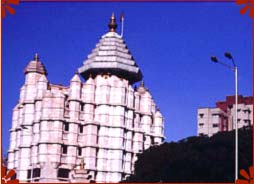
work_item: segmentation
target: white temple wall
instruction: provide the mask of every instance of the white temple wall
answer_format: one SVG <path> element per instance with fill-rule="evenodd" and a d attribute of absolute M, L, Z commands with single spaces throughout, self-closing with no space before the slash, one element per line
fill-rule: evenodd
<path fill-rule="evenodd" d="M 13 151 L 16 147 L 17 131 L 16 133 L 15 129 L 14 129 L 10 131 L 10 145 L 9 149 Z"/>
<path fill-rule="evenodd" d="M 30 167 L 30 148 L 20 147 L 20 154 L 18 160 L 19 158 L 19 168 L 17 169 L 19 172 L 19 180 L 21 181 L 25 181 L 27 178 L 27 171 Z"/>
<path fill-rule="evenodd" d="M 152 121 L 151 117 L 147 115 L 143 115 L 141 118 L 141 123 L 142 129 L 143 129 L 145 133 L 150 133 L 151 131 Z"/>
<path fill-rule="evenodd" d="M 76 99 L 80 99 L 81 95 L 80 97 L 81 93 L 81 82 L 77 74 L 75 74 L 75 75 L 70 82 L 69 97 L 71 100 Z"/>
<path fill-rule="evenodd" d="M 106 172 L 97 172 L 96 179 L 96 181 L 100 183 L 101 182 L 105 182 L 106 180 Z M 98 159 L 98 161 L 99 161 L 99 160 Z"/>
<path fill-rule="evenodd" d="M 38 154 L 39 150 L 39 146 L 37 145 L 33 145 L 35 146 L 32 146 L 30 150 L 31 152 L 31 163 L 34 165 L 38 163 L 39 163 Z"/>
<path fill-rule="evenodd" d="M 27 179 L 27 168 L 22 169 L 18 170 L 19 175 L 18 176 L 19 179 L 22 183 L 22 181 L 26 181 Z"/>
<path fill-rule="evenodd" d="M 134 132 L 133 141 L 133 151 L 136 153 L 140 153 L 138 152 L 143 151 L 143 134 L 139 132 Z"/>
<path fill-rule="evenodd" d="M 84 149 L 83 148 L 82 151 L 83 154 L 83 150 L 84 150 L 84 155 L 86 165 L 86 169 L 90 169 L 95 170 L 96 168 L 96 155 L 97 153 L 96 148 L 92 147 L 87 147 Z"/>
<path fill-rule="evenodd" d="M 121 173 L 123 169 L 122 166 L 123 162 L 122 157 L 119 159 L 107 159 L 107 171 L 115 172 L 119 172 Z"/>
<path fill-rule="evenodd" d="M 132 154 L 130 153 L 125 153 L 123 160 L 124 164 L 123 162 L 123 169 L 125 173 L 131 174 L 131 170 L 132 158 Z"/>
<path fill-rule="evenodd" d="M 16 140 L 17 150 L 20 145 L 20 143 L 21 137 L 20 139 L 21 135 L 21 130 L 20 129 L 15 132 L 17 132 L 16 136 L 17 134 L 16 139 Z"/>
<path fill-rule="evenodd" d="M 131 129 L 133 126 L 133 111 L 131 110 L 126 109 L 125 112 L 125 117 L 124 115 L 125 120 L 125 124 L 126 128 Z"/>
<path fill-rule="evenodd" d="M 97 138 L 95 139 L 94 137 L 97 137 L 98 127 L 98 126 L 92 124 L 88 124 L 84 126 L 83 129 L 84 135 L 92 137 L 90 139 L 90 144 L 94 144 L 97 139 Z"/>
<path fill-rule="evenodd" d="M 37 92 L 36 98 L 38 99 L 42 99 L 44 94 L 47 89 L 48 85 L 48 83 L 47 79 L 45 75 L 42 75 L 39 80 L 37 86 L 38 87 Z"/>
<path fill-rule="evenodd" d="M 160 137 L 155 137 L 154 140 L 155 144 L 161 144 L 163 141 L 164 140 Z"/>
<path fill-rule="evenodd" d="M 125 141 L 124 139 L 125 143 L 124 142 L 125 146 L 125 149 L 131 151 L 133 149 L 132 146 L 133 135 L 131 134 L 133 134 L 132 131 L 127 131 L 129 130 L 125 131 Z"/>
<path fill-rule="evenodd" d="M 127 95 L 127 107 L 132 108 L 134 107 L 134 91 L 132 87 L 131 86 L 130 84 L 128 87 L 128 91 L 126 97 Z"/>
<path fill-rule="evenodd" d="M 67 133 L 68 137 L 68 143 L 73 144 L 77 143 L 78 139 L 77 141 L 78 133 L 78 124 L 70 122 L 71 123 L 67 123 L 69 124 L 69 129 Z"/>
<path fill-rule="evenodd" d="M 34 72 L 28 72 L 30 73 L 26 73 L 25 78 L 25 84 L 30 85 L 36 85 L 38 81 L 43 74 L 38 73 Z"/>
<path fill-rule="evenodd" d="M 34 118 L 34 122 L 39 122 L 41 117 L 42 105 L 42 101 L 40 100 L 41 101 L 36 101 L 35 104 L 35 109 Z"/>
<path fill-rule="evenodd" d="M 12 128 L 10 129 L 14 129 L 13 130 L 17 128 L 19 119 L 19 109 L 17 105 L 13 110 L 12 121 Z"/>
<path fill-rule="evenodd" d="M 34 85 L 27 84 L 26 87 L 25 93 L 25 97 L 24 102 L 31 102 L 36 98 L 37 90 L 36 86 Z"/>
<path fill-rule="evenodd" d="M 153 142 L 157 142 L 161 143 L 163 132 L 163 120 L 161 116 L 155 116 L 155 105 L 149 93 L 142 88 L 139 92 L 135 91 L 127 80 L 119 78 L 113 75 L 99 75 L 94 79 L 90 78 L 83 85 L 75 75 L 70 84 L 70 88 L 62 88 L 49 84 L 49 89 L 47 80 L 45 76 L 41 77 L 38 83 L 34 81 L 29 81 L 29 83 L 36 83 L 37 87 L 36 94 L 37 101 L 29 101 L 23 105 L 19 105 L 13 112 L 13 123 L 12 127 L 16 127 L 20 124 L 25 124 L 32 125 L 27 132 L 16 131 L 12 132 L 10 140 L 11 144 L 10 149 L 19 148 L 20 141 L 27 146 L 34 145 L 29 149 L 30 157 L 24 157 L 24 163 L 20 162 L 16 155 L 23 155 L 23 152 L 15 151 L 9 153 L 9 160 L 8 167 L 19 167 L 21 163 L 26 166 L 26 170 L 19 172 L 20 176 L 26 181 L 27 171 L 31 166 L 30 161 L 33 162 L 34 167 L 41 167 L 37 163 L 45 166 L 41 170 L 42 181 L 50 181 L 49 178 L 57 175 L 57 171 L 58 167 L 71 169 L 78 165 L 83 157 L 86 164 L 86 168 L 93 174 L 97 182 L 113 181 L 118 182 L 124 176 L 129 175 L 133 170 L 136 157 L 134 153 L 139 153 L 151 146 Z M 45 167 L 52 171 L 51 176 L 46 175 Z M 63 154 L 63 145 L 67 145 L 67 154 Z M 55 166 L 53 167 L 44 165 L 49 162 Z M 27 83 L 25 90 L 32 88 Z M 80 147 L 82 155 L 77 155 Z M 65 130 L 66 122 L 69 130 Z M 81 132 L 81 124 L 84 130 Z M 30 91 L 29 94 L 34 93 L 34 91 Z"/>
<path fill-rule="evenodd" d="M 136 111 L 139 111 L 140 109 L 140 94 L 138 92 L 134 92 L 134 107 Z"/>
<path fill-rule="evenodd" d="M 33 103 L 27 104 L 29 103 L 25 104 L 24 103 L 23 110 L 23 117 L 22 124 L 25 125 L 32 125 L 34 118 L 34 105 Z"/>
<path fill-rule="evenodd" d="M 95 109 L 93 104 L 84 104 L 84 120 L 88 121 L 92 121 L 94 117 L 94 109 Z"/>
<path fill-rule="evenodd" d="M 140 111 L 144 113 L 151 113 L 152 107 L 152 100 L 151 96 L 147 90 L 145 93 L 141 95 L 140 106 Z"/>
<path fill-rule="evenodd" d="M 33 136 L 33 131 L 31 126 L 27 127 L 29 128 L 23 129 L 22 129 L 21 133 L 21 137 L 20 137 L 21 139 L 20 146 L 24 146 L 28 147 L 27 146 L 29 147 L 31 145 Z"/>
<path fill-rule="evenodd" d="M 148 149 L 151 145 L 151 137 L 149 136 L 145 136 L 145 138 L 144 149 Z"/>
<path fill-rule="evenodd" d="M 69 104 L 69 113 L 70 121 L 78 121 L 79 119 L 80 107 L 80 103 L 77 101 L 70 101 Z"/>
<path fill-rule="evenodd" d="M 26 85 L 23 85 L 20 90 L 19 103 L 23 103 L 25 99 L 25 95 Z"/>
<path fill-rule="evenodd" d="M 48 90 L 45 94 L 45 97 L 43 98 L 42 105 L 42 110 L 41 119 L 44 120 L 51 119 L 52 110 L 51 108 L 53 101 L 52 97 L 53 99 L 53 97 L 51 92 L 49 91 Z"/>
<path fill-rule="evenodd" d="M 14 167 L 15 169 L 19 169 L 19 162 L 20 164 L 19 159 L 19 155 L 20 153 L 18 149 L 16 150 L 14 150 L 14 160 L 15 158 L 14 163 Z"/>
<path fill-rule="evenodd" d="M 14 152 L 9 152 L 8 155 L 7 167 L 10 168 L 15 168 L 15 163 L 14 165 L 15 157 L 15 152 L 13 151 Z"/>
<path fill-rule="evenodd" d="M 67 161 L 68 164 L 75 165 L 76 163 L 77 150 L 76 146 L 70 146 L 69 144 L 68 148 Z"/>
<path fill-rule="evenodd" d="M 20 105 L 18 109 L 19 110 L 18 117 L 18 121 L 17 126 L 19 126 L 23 124 L 23 105 Z"/>
<path fill-rule="evenodd" d="M 21 130 L 20 129 L 15 132 L 17 132 L 16 137 L 16 148 L 18 151 L 19 145 L 20 147 L 21 137 Z"/>
<path fill-rule="evenodd" d="M 40 142 L 48 142 L 52 141 L 50 139 L 50 133 L 52 125 L 52 121 L 48 121 L 44 120 L 42 122 L 41 120 L 40 127 Z"/>
<path fill-rule="evenodd" d="M 88 78 L 90 79 L 85 83 L 83 85 L 82 89 L 82 93 L 81 98 L 83 102 L 88 103 L 94 103 L 95 101 L 95 89 L 94 80 L 92 78 Z"/>

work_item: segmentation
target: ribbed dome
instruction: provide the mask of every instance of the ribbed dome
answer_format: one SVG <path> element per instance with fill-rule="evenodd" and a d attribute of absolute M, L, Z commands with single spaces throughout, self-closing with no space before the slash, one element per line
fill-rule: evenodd
<path fill-rule="evenodd" d="M 79 68 L 79 72 L 85 79 L 89 79 L 89 75 L 95 76 L 104 73 L 108 73 L 116 75 L 120 77 L 128 79 L 130 83 L 134 83 L 142 79 L 142 74 L 140 70 L 136 64 L 122 37 L 115 32 L 109 32 L 103 35 L 96 47 L 84 62 L 82 67 Z"/>
<path fill-rule="evenodd" d="M 30 72 L 34 72 L 42 74 L 47 75 L 47 72 L 45 67 L 42 62 L 39 61 L 38 53 L 37 55 L 36 53 L 34 60 L 31 61 L 27 66 L 24 71 L 25 74 Z"/>

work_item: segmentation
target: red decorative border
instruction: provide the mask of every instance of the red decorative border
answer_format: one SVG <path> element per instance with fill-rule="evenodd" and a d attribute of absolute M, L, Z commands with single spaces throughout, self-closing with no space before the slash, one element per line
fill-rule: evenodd
<path fill-rule="evenodd" d="M 15 14 L 15 10 L 9 5 L 17 5 L 21 2 L 34 2 L 32 3 L 41 2 L 194 2 L 192 3 L 199 2 L 216 2 L 220 3 L 231 2 L 236 2 L 237 5 L 246 5 L 241 9 L 240 10 L 240 14 L 246 14 L 249 9 L 249 16 L 254 19 L 254 0 L 200 0 L 119 0 L 85 0 L 1 0 L 1 16 L 2 18 L 6 17 L 6 12 L 10 13 L 11 15 Z M 254 167 L 250 165 L 249 170 L 249 175 L 244 169 L 240 170 L 240 174 L 245 178 L 245 180 L 241 179 L 239 179 L 234 183 L 239 184 L 253 184 L 254 182 Z M 19 184 L 19 180 L 10 180 L 11 176 L 15 175 L 15 171 L 11 169 L 6 175 L 6 168 L 2 166 L 1 169 L 1 183 Z M 253 78 L 252 85 L 252 94 L 254 97 L 254 20 L 252 20 L 252 80 Z M 253 166 L 254 164 L 254 152 L 253 154 Z M 253 114 L 253 121 L 254 119 L 254 112 Z M 253 134 L 253 141 L 254 139 L 254 132 Z M 253 133 L 254 131 L 254 125 L 253 127 Z M 0 55 L 1 53 L 1 48 L 0 50 Z M 253 105 L 253 110 L 254 108 L 254 103 Z M 0 67 L 1 69 L 1 65 L 0 63 Z M 205 183 L 208 184 L 210 183 Z"/>

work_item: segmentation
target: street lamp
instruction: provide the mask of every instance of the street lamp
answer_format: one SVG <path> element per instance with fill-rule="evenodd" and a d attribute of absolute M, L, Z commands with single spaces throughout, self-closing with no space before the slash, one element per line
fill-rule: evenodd
<path fill-rule="evenodd" d="M 225 52 L 224 55 L 224 56 L 232 61 L 233 65 L 233 67 L 229 65 L 219 61 L 217 58 L 218 57 L 213 56 L 211 57 L 211 61 L 217 63 L 218 63 L 228 68 L 229 68 L 234 71 L 235 75 L 235 116 L 234 120 L 235 124 L 235 180 L 239 179 L 238 178 L 238 70 L 234 60 L 232 56 L 229 52 Z"/>

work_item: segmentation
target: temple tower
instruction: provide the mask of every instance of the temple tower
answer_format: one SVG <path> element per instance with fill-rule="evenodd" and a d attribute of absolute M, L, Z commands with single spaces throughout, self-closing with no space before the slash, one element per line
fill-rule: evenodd
<path fill-rule="evenodd" d="M 101 37 L 99 42 L 70 80 L 69 86 L 55 85 L 50 83 L 47 79 L 47 71 L 36 53 L 35 59 L 29 63 L 25 70 L 25 83 L 21 89 L 19 102 L 13 110 L 13 116 L 9 151 L 8 168 L 16 169 L 18 178 L 22 181 L 57 182 L 93 181 L 100 182 L 119 182 L 134 172 L 134 165 L 138 154 L 151 146 L 161 144 L 164 139 L 164 125 L 162 115 L 156 106 L 151 94 L 142 80 L 143 75 L 126 45 L 125 41 L 116 31 L 117 26 L 114 15 L 111 15 L 109 26 L 109 31 Z M 134 89 L 134 83 L 140 82 L 140 86 Z M 79 77 L 84 77 L 85 82 Z"/>

